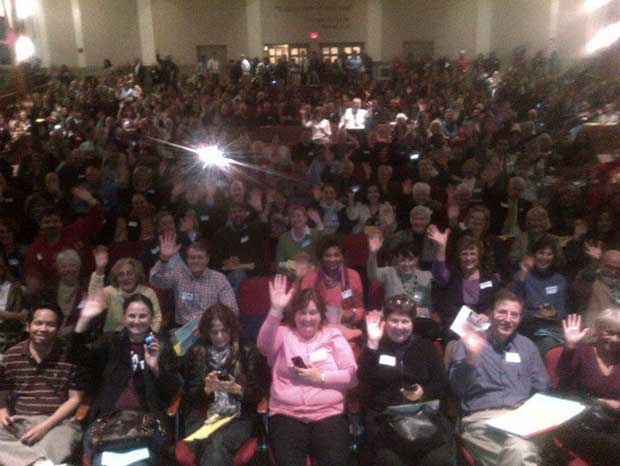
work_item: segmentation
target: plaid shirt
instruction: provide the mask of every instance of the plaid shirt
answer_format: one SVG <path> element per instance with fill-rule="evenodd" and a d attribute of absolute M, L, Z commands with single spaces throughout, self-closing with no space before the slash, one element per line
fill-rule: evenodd
<path fill-rule="evenodd" d="M 201 317 L 205 310 L 215 304 L 219 303 L 227 306 L 238 314 L 238 308 L 234 292 L 224 274 L 207 268 L 200 277 L 195 277 L 178 254 L 166 262 L 158 261 L 151 271 L 150 276 L 150 282 L 153 287 L 173 290 L 175 301 L 175 319 L 177 324 L 183 325 L 195 318 Z"/>

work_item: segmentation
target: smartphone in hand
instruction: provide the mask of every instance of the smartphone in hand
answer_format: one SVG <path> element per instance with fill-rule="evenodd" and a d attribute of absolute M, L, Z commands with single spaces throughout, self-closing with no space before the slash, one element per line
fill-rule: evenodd
<path fill-rule="evenodd" d="M 291 359 L 291 360 L 295 367 L 300 368 L 307 368 L 307 367 L 303 360 L 300 356 L 296 356 L 292 358 Z"/>

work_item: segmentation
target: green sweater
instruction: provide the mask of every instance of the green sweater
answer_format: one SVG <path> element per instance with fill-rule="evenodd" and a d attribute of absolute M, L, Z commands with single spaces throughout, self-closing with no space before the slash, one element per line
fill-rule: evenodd
<path fill-rule="evenodd" d="M 315 229 L 307 229 L 305 234 L 301 241 L 295 241 L 292 236 L 291 231 L 286 232 L 279 237 L 276 252 L 276 265 L 278 269 L 286 269 L 285 261 L 294 260 L 297 255 L 303 252 L 309 255 L 311 263 L 315 265 L 317 264 L 315 253 L 315 246 L 318 239 L 322 236 L 323 232 Z"/>

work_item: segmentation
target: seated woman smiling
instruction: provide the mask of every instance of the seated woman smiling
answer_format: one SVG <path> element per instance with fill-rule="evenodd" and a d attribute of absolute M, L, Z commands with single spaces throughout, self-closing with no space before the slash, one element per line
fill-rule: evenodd
<path fill-rule="evenodd" d="M 433 345 L 429 340 L 413 335 L 416 306 L 415 301 L 406 295 L 397 295 L 388 299 L 384 306 L 384 321 L 378 311 L 371 311 L 366 318 L 367 333 L 368 339 L 362 353 L 358 375 L 361 382 L 365 384 L 366 402 L 365 426 L 374 457 L 372 464 L 396 466 L 413 464 L 428 465 L 451 465 L 453 458 L 451 445 L 444 435 L 430 440 L 421 447 L 401 444 L 383 420 L 383 411 L 388 407 L 445 398 L 448 394 L 448 382 L 442 362 Z"/>
<path fill-rule="evenodd" d="M 338 329 L 326 325 L 326 314 L 324 301 L 314 289 L 299 290 L 293 299 L 293 289 L 287 290 L 287 279 L 278 275 L 270 285 L 271 309 L 259 333 L 257 343 L 259 349 L 267 358 L 272 370 L 272 381 L 270 393 L 270 429 L 272 443 L 277 464 L 289 466 L 306 466 L 306 456 L 310 455 L 322 466 L 340 466 L 349 464 L 348 425 L 344 412 L 345 393 L 357 384 L 356 372 L 357 368 L 351 348 Z M 286 325 L 281 325 L 282 320 L 286 315 Z"/>

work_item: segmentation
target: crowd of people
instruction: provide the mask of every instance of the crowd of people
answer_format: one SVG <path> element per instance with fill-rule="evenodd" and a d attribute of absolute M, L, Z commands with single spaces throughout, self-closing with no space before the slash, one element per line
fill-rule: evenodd
<path fill-rule="evenodd" d="M 105 464 L 105 452 L 148 448 L 138 464 L 156 464 L 165 455 L 171 432 L 165 409 L 180 394 L 180 423 L 197 465 L 232 465 L 235 453 L 256 433 L 260 400 L 269 399 L 269 444 L 277 465 L 352 465 L 348 406 L 354 401 L 362 407 L 364 440 L 356 461 L 371 465 L 451 465 L 464 449 L 482 465 L 561 464 L 570 452 L 595 465 L 620 465 L 620 188 L 620 166 L 610 154 L 599 154 L 586 122 L 617 125 L 620 83 L 610 70 L 611 51 L 561 73 L 556 58 L 517 50 L 508 64 L 491 54 L 470 60 L 463 50 L 456 59 L 393 60 L 389 78 L 374 80 L 370 58 L 355 54 L 325 64 L 314 54 L 302 63 L 240 60 L 230 64 L 228 77 L 215 58 L 202 58 L 194 75 L 182 76 L 172 58 L 159 59 L 150 79 L 140 61 L 126 67 L 108 67 L 101 76 L 75 79 L 66 67 L 54 69 L 47 87 L 19 99 L 0 114 L 0 370 L 0 466 L 52 465 L 74 460 L 79 450 L 90 465 Z M 491 428 L 486 421 L 514 409 L 536 393 L 551 391 L 588 403 L 588 412 L 550 433 L 526 440 Z M 423 441 L 403 437 L 392 408 L 417 405 L 434 422 L 437 433 Z M 242 294 L 260 277 L 269 277 L 270 309 L 264 308 L 258 335 L 244 316 Z M 137 446 L 109 440 L 111 425 L 148 422 L 153 434 Z M 475 323 L 460 337 L 449 328 L 464 305 L 474 311 Z M 182 350 L 178 329 L 192 329 L 198 341 Z M 565 348 L 552 374 L 544 364 L 550 351 Z M 90 407 L 82 424 L 72 417 L 86 399 Z M 205 147 L 217 155 L 219 163 L 202 155 Z"/>

